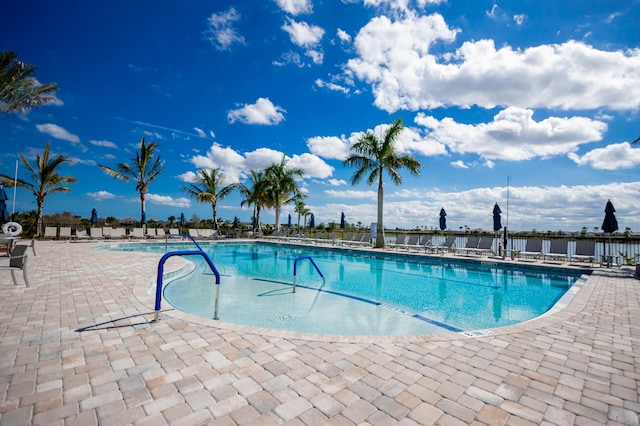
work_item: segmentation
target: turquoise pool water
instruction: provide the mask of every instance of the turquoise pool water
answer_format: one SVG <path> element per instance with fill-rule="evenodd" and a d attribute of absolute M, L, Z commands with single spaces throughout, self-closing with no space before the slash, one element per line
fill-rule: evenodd
<path fill-rule="evenodd" d="M 548 311 L 581 276 L 581 272 L 565 269 L 538 268 L 437 257 L 411 256 L 386 252 L 378 253 L 261 242 L 220 242 L 202 245 L 221 274 L 219 320 L 245 325 L 310 333 L 352 335 L 395 335 L 477 330 L 516 324 L 536 317 Z M 187 275 L 165 283 L 164 299 L 177 309 L 208 318 L 213 318 L 214 278 L 206 264 L 198 256 L 189 258 L 197 267 Z M 160 243 L 110 245 L 105 248 L 122 250 L 164 252 L 165 245 Z M 294 261 L 301 256 L 310 256 L 323 274 L 323 280 L 308 259 L 297 260 L 296 293 L 292 292 Z M 170 244 L 169 250 L 194 249 L 193 244 Z"/>

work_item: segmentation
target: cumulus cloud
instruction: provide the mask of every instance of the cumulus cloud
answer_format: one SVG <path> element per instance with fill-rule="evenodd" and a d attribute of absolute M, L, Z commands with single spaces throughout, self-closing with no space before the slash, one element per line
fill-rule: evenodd
<path fill-rule="evenodd" d="M 188 159 L 198 170 L 216 168 L 220 169 L 225 175 L 225 184 L 241 182 L 245 178 L 250 170 L 261 170 L 273 163 L 280 163 L 284 153 L 268 148 L 261 148 L 241 154 L 229 147 L 222 147 L 219 143 L 214 143 L 205 155 L 196 155 Z M 288 167 L 300 167 L 304 173 L 304 178 L 327 178 L 333 174 L 334 168 L 329 165 L 316 155 L 308 153 L 286 157 Z M 195 177 L 195 171 L 187 171 L 177 177 L 184 182 L 192 182 Z"/>
<path fill-rule="evenodd" d="M 325 82 L 324 80 L 320 79 L 316 79 L 315 84 L 317 86 L 321 88 L 326 88 L 332 91 L 337 91 L 341 92 L 345 94 L 349 94 L 350 90 L 349 88 L 344 86 L 329 82 Z"/>
<path fill-rule="evenodd" d="M 205 132 L 201 129 L 197 127 L 194 127 L 194 129 L 198 135 L 198 136 L 202 138 L 206 138 L 207 136 Z"/>
<path fill-rule="evenodd" d="M 545 158 L 567 154 L 576 150 L 581 144 L 601 140 L 603 134 L 607 129 L 606 123 L 584 117 L 549 117 L 540 121 L 533 120 L 533 110 L 511 107 L 497 113 L 491 123 L 465 124 L 455 122 L 451 117 L 440 120 L 419 112 L 415 119 L 416 124 L 424 126 L 429 133 L 428 137 L 446 145 L 454 153 L 474 153 L 490 160 L 496 159 L 517 161 L 531 159 L 536 157 Z"/>
<path fill-rule="evenodd" d="M 580 166 L 589 165 L 595 169 L 606 170 L 613 170 L 633 168 L 640 165 L 640 149 L 634 148 L 627 142 L 616 144 L 612 144 L 602 148 L 595 149 L 581 156 L 575 153 L 570 153 L 568 157 Z"/>
<path fill-rule="evenodd" d="M 51 123 L 47 123 L 43 124 L 37 124 L 36 127 L 39 132 L 47 134 L 54 138 L 67 141 L 72 143 L 76 143 L 80 142 L 80 138 L 77 135 L 73 134 L 62 127 L 58 125 Z"/>
<path fill-rule="evenodd" d="M 365 198 L 366 199 L 370 199 L 377 200 L 377 191 L 369 190 L 365 191 L 361 190 L 341 190 L 343 191 L 335 190 L 325 190 L 324 193 L 331 196 L 336 198 L 359 199 Z"/>
<path fill-rule="evenodd" d="M 289 17 L 287 21 L 282 27 L 289 35 L 291 42 L 298 46 L 306 49 L 305 54 L 306 56 L 310 57 L 315 64 L 322 64 L 323 60 L 323 52 L 318 46 L 325 32 L 320 26 L 310 25 L 305 22 L 297 22 Z"/>
<path fill-rule="evenodd" d="M 295 16 L 300 14 L 312 12 L 312 5 L 311 0 L 276 0 L 277 5 L 285 12 Z"/>
<path fill-rule="evenodd" d="M 342 42 L 346 43 L 350 43 L 352 39 L 351 35 L 350 35 L 345 31 L 341 29 L 337 29 L 336 35 Z"/>
<path fill-rule="evenodd" d="M 228 11 L 212 14 L 207 20 L 208 26 L 204 33 L 204 37 L 219 51 L 229 50 L 234 43 L 243 44 L 245 43 L 244 37 L 240 36 L 234 26 L 235 23 L 241 19 L 241 15 L 232 7 L 227 10 Z"/>
<path fill-rule="evenodd" d="M 90 192 L 86 195 L 96 201 L 98 201 L 107 200 L 112 199 L 117 197 L 113 194 L 107 191 L 101 190 L 102 191 L 94 192 Z"/>
<path fill-rule="evenodd" d="M 393 22 L 385 16 L 374 18 L 358 32 L 354 42 L 358 56 L 348 61 L 346 66 L 356 77 L 372 86 L 375 97 L 375 105 L 386 111 L 430 109 L 446 106 L 477 106 L 491 108 L 500 105 L 518 106 L 523 108 L 596 109 L 605 107 L 618 110 L 637 109 L 640 104 L 640 48 L 623 51 L 605 51 L 577 41 L 518 49 L 507 46 L 496 49 L 493 40 L 468 41 L 455 51 L 441 55 L 442 43 L 453 42 L 459 31 L 448 27 L 440 14 L 416 17 L 412 15 Z M 438 55 L 430 51 L 437 42 Z"/>
<path fill-rule="evenodd" d="M 183 197 L 175 198 L 168 196 L 164 196 L 156 194 L 149 193 L 146 195 L 146 199 L 149 203 L 159 205 L 175 207 L 186 208 L 190 207 L 191 203 L 190 199 Z"/>
<path fill-rule="evenodd" d="M 110 141 L 104 140 L 90 140 L 89 143 L 93 145 L 102 147 L 111 148 L 117 148 L 117 145 L 114 143 Z"/>
<path fill-rule="evenodd" d="M 286 112 L 283 108 L 275 105 L 267 98 L 260 98 L 253 104 L 245 104 L 240 108 L 232 110 L 228 113 L 228 119 L 231 124 L 237 121 L 247 124 L 274 125 L 279 123 L 285 119 L 283 113 Z"/>
<path fill-rule="evenodd" d="M 332 136 L 317 136 L 307 139 L 307 146 L 310 152 L 321 157 L 329 159 L 343 160 L 347 158 L 349 154 L 350 146 L 357 141 L 361 134 L 362 133 L 354 133 L 348 140 L 344 135 L 340 137 Z"/>

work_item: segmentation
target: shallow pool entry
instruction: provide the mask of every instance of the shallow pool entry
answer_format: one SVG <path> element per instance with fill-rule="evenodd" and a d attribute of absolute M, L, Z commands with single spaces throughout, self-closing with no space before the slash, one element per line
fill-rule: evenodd
<path fill-rule="evenodd" d="M 309 333 L 349 335 L 397 335 L 471 331 L 511 325 L 532 319 L 548 311 L 582 275 L 580 271 L 436 257 L 412 256 L 386 252 L 376 253 L 339 249 L 256 242 L 223 242 L 202 246 L 222 275 L 220 288 L 219 313 L 220 320 L 250 326 Z M 214 282 L 207 265 L 195 259 L 188 259 L 198 265 L 193 271 L 166 284 L 163 297 L 177 309 L 207 318 L 213 318 Z M 293 290 L 294 260 L 301 256 L 311 256 L 324 278 L 320 276 L 311 261 L 297 264 L 295 294 Z"/>

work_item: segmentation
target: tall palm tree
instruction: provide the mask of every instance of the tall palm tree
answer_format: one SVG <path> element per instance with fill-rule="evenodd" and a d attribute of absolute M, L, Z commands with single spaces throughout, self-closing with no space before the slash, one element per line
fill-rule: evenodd
<path fill-rule="evenodd" d="M 300 190 L 296 179 L 302 177 L 304 173 L 301 168 L 288 167 L 286 163 L 286 158 L 284 155 L 279 163 L 273 163 L 265 169 L 265 175 L 268 187 L 268 192 L 271 203 L 275 209 L 275 227 L 278 232 L 280 229 L 280 219 L 281 207 L 296 201 L 305 197 Z"/>
<path fill-rule="evenodd" d="M 35 66 L 21 62 L 17 57 L 17 53 L 10 51 L 0 52 L 0 112 L 4 114 L 13 114 L 25 111 L 34 106 L 50 103 L 55 101 L 54 93 L 59 90 L 56 83 L 41 84 L 32 76 L 36 70 Z"/>
<path fill-rule="evenodd" d="M 300 221 L 302 215 L 305 219 L 305 226 L 306 224 L 306 217 L 309 213 L 310 215 L 310 210 L 307 208 L 305 203 L 301 199 L 295 201 L 295 206 L 294 211 L 299 214 L 298 215 L 297 226 L 299 231 L 300 229 Z"/>
<path fill-rule="evenodd" d="M 394 143 L 403 128 L 402 120 L 398 119 L 391 125 L 383 135 L 382 141 L 378 139 L 372 132 L 368 132 L 359 139 L 351 148 L 351 153 L 342 165 L 358 167 L 352 178 L 352 184 L 357 185 L 366 174 L 368 186 L 378 180 L 378 188 L 377 199 L 378 203 L 377 214 L 377 232 L 375 248 L 384 248 L 385 242 L 383 220 L 383 202 L 384 198 L 383 181 L 383 174 L 385 170 L 395 185 L 400 185 L 403 181 L 398 169 L 407 168 L 414 176 L 419 176 L 419 170 L 422 166 L 420 162 L 409 154 L 400 154 L 395 150 Z"/>
<path fill-rule="evenodd" d="M 146 214 L 145 206 L 146 196 L 150 183 L 158 177 L 163 170 L 163 166 L 160 157 L 154 157 L 154 152 L 158 145 L 157 143 L 153 142 L 146 143 L 143 135 L 140 142 L 140 150 L 136 152 L 136 157 L 130 160 L 130 163 L 118 163 L 115 168 L 103 165 L 98 165 L 106 174 L 120 180 L 127 182 L 131 180 L 135 181 L 136 185 L 136 191 L 139 192 L 141 204 L 141 222 L 145 222 Z"/>
<path fill-rule="evenodd" d="M 32 166 L 23 154 L 19 154 L 20 160 L 25 166 L 30 175 L 33 182 L 17 179 L 14 183 L 14 178 L 0 173 L 0 176 L 6 185 L 15 185 L 26 189 L 30 191 L 35 195 L 37 204 L 37 225 L 36 232 L 39 236 L 43 235 L 43 209 L 46 196 L 53 193 L 60 192 L 68 192 L 72 190 L 65 184 L 77 182 L 76 178 L 72 176 L 61 176 L 57 169 L 64 163 L 71 162 L 70 158 L 63 155 L 56 155 L 50 159 L 50 142 L 48 142 L 45 147 L 42 157 L 37 155 L 35 161 L 35 166 Z"/>
<path fill-rule="evenodd" d="M 270 206 L 269 200 L 267 196 L 267 188 L 264 171 L 260 171 L 250 170 L 250 176 L 251 182 L 249 186 L 242 184 L 238 184 L 238 189 L 244 198 L 241 202 L 241 206 L 253 206 L 253 231 L 260 229 L 260 213 L 262 208 Z"/>
<path fill-rule="evenodd" d="M 234 190 L 238 188 L 238 184 L 223 185 L 225 178 L 224 173 L 217 168 L 213 168 L 208 171 L 204 169 L 198 171 L 195 183 L 191 183 L 187 186 L 182 186 L 181 189 L 199 202 L 206 203 L 210 203 L 212 208 L 214 229 L 218 230 L 217 213 L 217 202 L 223 199 L 227 196 Z"/>

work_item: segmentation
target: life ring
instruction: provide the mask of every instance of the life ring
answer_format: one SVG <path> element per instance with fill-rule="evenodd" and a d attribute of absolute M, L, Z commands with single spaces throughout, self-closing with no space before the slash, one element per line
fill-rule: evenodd
<path fill-rule="evenodd" d="M 9 235 L 14 236 L 20 235 L 22 232 L 22 228 L 20 224 L 16 222 L 8 222 L 3 225 L 2 226 L 2 232 Z"/>

